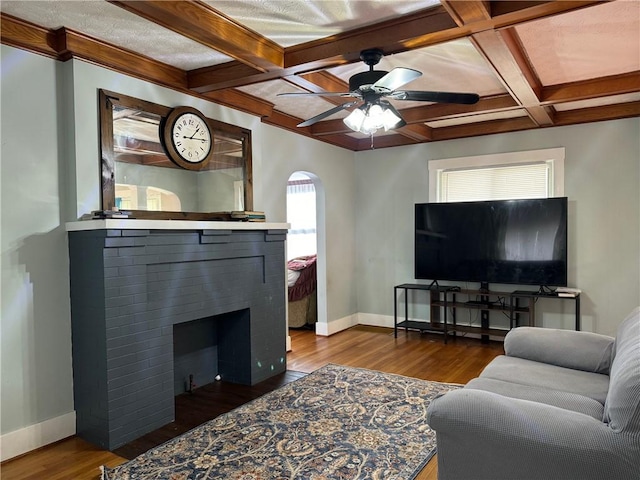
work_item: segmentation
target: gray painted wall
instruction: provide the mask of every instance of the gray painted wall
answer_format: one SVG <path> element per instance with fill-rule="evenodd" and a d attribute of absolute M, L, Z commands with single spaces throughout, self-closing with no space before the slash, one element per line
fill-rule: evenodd
<path fill-rule="evenodd" d="M 285 185 L 293 171 L 309 171 L 321 184 L 318 193 L 325 217 L 318 241 L 326 245 L 325 274 L 326 319 L 331 323 L 359 312 L 392 315 L 392 285 L 412 280 L 412 204 L 428 200 L 426 159 L 561 146 L 567 146 L 566 187 L 573 213 L 570 277 L 585 291 L 585 328 L 611 334 L 623 314 L 639 303 L 639 232 L 640 202 L 638 196 L 640 155 L 638 143 L 639 119 L 519 133 L 355 153 L 262 124 L 258 118 L 79 61 L 58 62 L 2 45 L 0 51 L 2 64 L 1 105 L 2 132 L 0 186 L 2 269 L 1 302 L 0 431 L 3 435 L 73 411 L 67 234 L 63 224 L 100 207 L 97 93 L 98 87 L 166 105 L 193 105 L 211 117 L 252 130 L 255 209 L 265 211 L 269 222 L 286 222 Z"/>
<path fill-rule="evenodd" d="M 581 303 L 582 329 L 613 335 L 621 319 L 640 303 L 640 187 L 640 118 L 480 137 L 356 153 L 356 209 L 359 218 L 356 223 L 358 312 L 393 316 L 393 285 L 413 281 L 413 204 L 429 201 L 428 160 L 560 147 L 565 147 L 565 194 L 569 200 L 569 285 L 584 290 Z M 573 322 L 573 303 L 541 299 L 537 309 L 537 322 L 545 326 L 571 329 Z M 417 318 L 428 318 L 426 311 L 427 296 L 419 297 L 413 314 Z M 494 289 L 511 291 L 514 287 L 496 285 Z M 469 284 L 469 288 L 477 288 L 478 284 Z"/>
<path fill-rule="evenodd" d="M 63 221 L 66 190 L 63 140 L 66 130 L 57 128 L 61 108 L 57 82 L 61 65 L 46 58 L 2 46 L 1 120 L 2 132 L 0 180 L 1 292 L 0 422 L 3 433 L 8 432 L 68 413 L 73 410 L 72 393 L 69 276 L 67 238 Z"/>
<path fill-rule="evenodd" d="M 64 224 L 100 207 L 99 135 L 97 89 L 102 88 L 169 106 L 194 105 L 209 117 L 252 130 L 253 141 L 254 209 L 264 211 L 269 222 L 286 222 L 285 200 L 286 182 L 292 171 L 306 169 L 316 173 L 323 183 L 322 194 L 328 198 L 327 205 L 334 213 L 329 216 L 324 239 L 331 246 L 325 269 L 337 273 L 326 289 L 326 300 L 332 307 L 328 319 L 332 320 L 356 313 L 354 270 L 348 266 L 354 262 L 353 153 L 278 129 L 262 125 L 259 118 L 76 60 L 61 63 L 2 44 L 0 49 L 3 76 L 1 88 L 2 132 L 1 168 L 2 276 L 1 358 L 0 433 L 4 435 L 73 412 L 68 250 Z M 316 158 L 328 159 L 317 168 L 312 168 Z"/>

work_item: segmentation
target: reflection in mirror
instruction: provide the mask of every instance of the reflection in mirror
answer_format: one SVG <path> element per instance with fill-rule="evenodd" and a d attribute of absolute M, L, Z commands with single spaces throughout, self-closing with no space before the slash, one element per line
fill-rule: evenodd
<path fill-rule="evenodd" d="M 110 210 L 114 208 L 134 211 L 137 218 L 168 218 L 225 219 L 219 213 L 252 209 L 251 168 L 251 146 L 250 131 L 209 119 L 214 139 L 214 156 L 204 169 L 197 171 L 184 169 L 172 162 L 165 153 L 160 138 L 161 121 L 171 110 L 170 108 L 100 90 L 103 179 L 103 210 Z"/>

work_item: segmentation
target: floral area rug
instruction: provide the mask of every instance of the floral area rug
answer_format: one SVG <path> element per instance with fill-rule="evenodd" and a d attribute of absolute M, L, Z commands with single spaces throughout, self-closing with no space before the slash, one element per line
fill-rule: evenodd
<path fill-rule="evenodd" d="M 241 480 L 294 479 L 317 480 L 369 479 L 374 480 L 413 480 L 435 452 L 435 435 L 426 422 L 427 407 L 433 398 L 460 386 L 417 379 L 370 370 L 329 364 L 308 375 L 214 419 L 113 469 L 102 467 L 102 480 L 197 480 L 212 479 Z"/>

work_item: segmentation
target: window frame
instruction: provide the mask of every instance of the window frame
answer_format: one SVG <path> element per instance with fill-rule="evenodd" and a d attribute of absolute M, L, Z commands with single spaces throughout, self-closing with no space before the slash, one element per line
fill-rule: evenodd
<path fill-rule="evenodd" d="M 564 197 L 564 169 L 565 147 L 554 148 L 524 151 L 461 157 L 433 160 L 428 161 L 429 179 L 429 202 L 436 203 L 442 202 L 440 180 L 443 171 L 459 169 L 477 169 L 514 166 L 521 164 L 531 164 L 543 162 L 551 162 L 551 185 L 549 197 Z"/>

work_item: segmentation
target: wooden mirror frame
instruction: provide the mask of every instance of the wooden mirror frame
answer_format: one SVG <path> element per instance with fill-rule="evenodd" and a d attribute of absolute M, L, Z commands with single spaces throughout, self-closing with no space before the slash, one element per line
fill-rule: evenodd
<path fill-rule="evenodd" d="M 129 108 L 157 115 L 164 119 L 171 112 L 172 108 L 120 94 L 100 89 L 99 94 L 99 112 L 100 134 L 102 210 L 115 210 L 115 172 L 116 154 L 114 148 L 113 107 L 117 106 Z M 253 211 L 252 166 L 252 154 L 251 131 L 246 129 L 213 119 L 206 118 L 214 133 L 218 131 L 242 141 L 243 155 L 243 160 L 244 211 Z M 137 210 L 130 210 L 133 218 L 146 219 L 220 220 L 231 220 L 229 212 L 188 212 Z M 162 152 L 165 157 L 167 162 L 172 161 Z"/>

